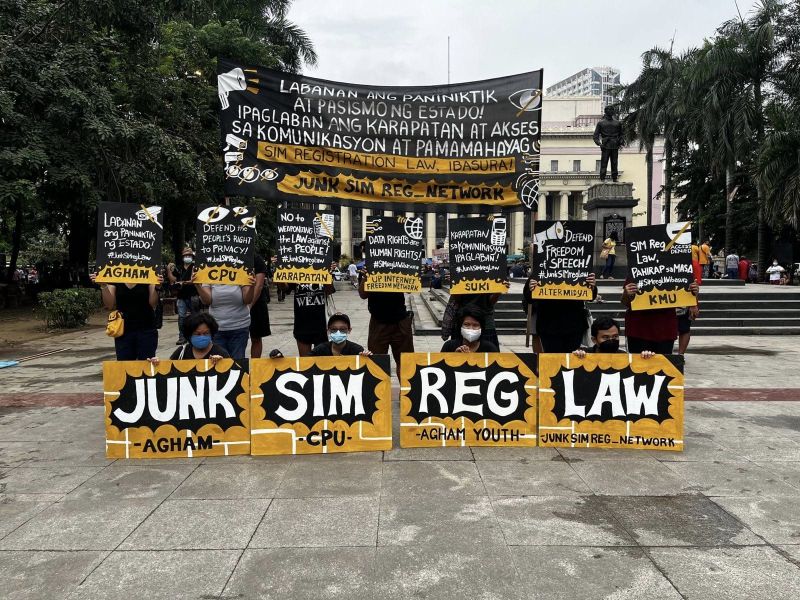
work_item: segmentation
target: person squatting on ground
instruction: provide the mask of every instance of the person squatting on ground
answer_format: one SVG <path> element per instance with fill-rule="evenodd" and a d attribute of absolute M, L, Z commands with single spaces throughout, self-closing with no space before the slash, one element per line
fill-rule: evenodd
<path fill-rule="evenodd" d="M 625 351 L 620 350 L 620 328 L 616 321 L 612 318 L 607 316 L 602 316 L 592 322 L 591 331 L 591 340 L 594 345 L 590 348 L 581 348 L 572 352 L 580 358 L 584 358 L 587 353 L 622 353 Z M 642 358 L 650 358 L 654 356 L 654 352 L 648 350 L 644 350 L 640 353 Z"/>
<path fill-rule="evenodd" d="M 677 313 L 675 307 L 667 307 L 658 309 L 640 310 L 635 311 L 631 309 L 631 302 L 638 292 L 637 285 L 629 278 L 625 280 L 621 301 L 627 308 L 625 320 L 627 347 L 629 353 L 637 354 L 645 350 L 649 350 L 658 354 L 672 354 L 674 343 L 679 334 Z M 689 291 L 697 297 L 700 288 L 695 280 L 689 285 Z"/>
<path fill-rule="evenodd" d="M 176 292 L 176 310 L 178 317 L 178 339 L 176 343 L 180 345 L 186 342 L 183 331 L 183 323 L 187 316 L 201 309 L 199 296 L 195 285 L 191 282 L 194 271 L 194 253 L 191 248 L 187 247 L 182 250 L 182 259 L 181 264 L 177 265 L 170 263 L 166 271 L 166 276 L 171 288 Z"/>
<path fill-rule="evenodd" d="M 350 356 L 354 355 L 371 356 L 372 352 L 366 350 L 360 345 L 351 341 L 348 339 L 352 331 L 351 326 L 351 322 L 349 316 L 343 313 L 336 313 L 329 318 L 327 323 L 328 341 L 317 345 L 311 351 L 311 356 Z"/>
<path fill-rule="evenodd" d="M 116 310 L 121 313 L 124 321 L 124 333 L 119 337 L 114 338 L 116 358 L 118 361 L 137 360 L 145 360 L 155 355 L 158 343 L 158 331 L 156 327 L 155 310 L 159 301 L 158 290 L 163 281 L 163 277 L 158 275 L 159 284 L 148 284 L 106 283 L 100 284 L 103 306 L 110 311 Z M 90 279 L 94 283 L 97 274 L 92 272 Z"/>
<path fill-rule="evenodd" d="M 233 359 L 244 359 L 246 350 L 251 321 L 250 312 L 250 305 L 253 300 L 255 278 L 250 276 L 248 285 L 201 284 L 198 289 L 199 296 L 203 303 L 209 306 L 210 313 L 218 323 L 219 329 L 213 336 L 214 342 L 227 351 Z"/>
<path fill-rule="evenodd" d="M 263 350 L 262 338 L 271 335 L 269 312 L 268 272 L 268 266 L 262 257 L 256 253 L 254 260 L 255 283 L 253 293 L 253 299 L 250 305 L 250 316 L 251 320 L 249 329 L 251 345 L 251 358 L 261 358 Z"/>
<path fill-rule="evenodd" d="M 396 366 L 399 370 L 401 353 L 414 353 L 414 347 L 412 329 L 412 313 L 406 309 L 405 296 L 402 292 L 365 292 L 366 272 L 360 274 L 358 291 L 361 298 L 366 299 L 370 317 L 368 333 L 368 349 L 374 354 L 386 354 L 390 349 L 394 358 Z"/>
<path fill-rule="evenodd" d="M 169 360 L 188 360 L 197 359 L 202 360 L 209 359 L 213 368 L 219 360 L 230 357 L 226 349 L 213 342 L 213 337 L 218 331 L 218 324 L 212 315 L 205 312 L 196 312 L 187 317 L 183 324 L 184 328 L 182 335 L 190 341 L 176 348 Z M 155 365 L 159 365 L 160 359 L 154 356 L 148 360 Z"/>
<path fill-rule="evenodd" d="M 469 304 L 460 309 L 456 323 L 458 332 L 456 336 L 444 343 L 440 351 L 445 352 L 481 353 L 488 352 L 499 352 L 498 348 L 493 342 L 482 335 L 485 324 L 485 313 L 477 306 Z"/>
<path fill-rule="evenodd" d="M 312 348 L 327 341 L 326 320 L 326 298 L 335 292 L 334 285 L 310 284 L 288 284 L 287 291 L 293 291 L 294 307 L 294 320 L 293 335 L 297 343 L 298 355 L 302 357 L 312 355 Z"/>

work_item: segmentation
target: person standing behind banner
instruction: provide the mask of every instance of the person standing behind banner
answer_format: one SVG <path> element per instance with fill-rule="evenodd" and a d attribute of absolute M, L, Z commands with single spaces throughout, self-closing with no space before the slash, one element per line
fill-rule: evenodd
<path fill-rule="evenodd" d="M 457 322 L 458 334 L 452 339 L 445 342 L 440 351 L 445 352 L 461 352 L 465 353 L 484 352 L 499 352 L 498 347 L 489 340 L 485 339 L 482 334 L 485 323 L 485 315 L 481 309 L 474 305 L 467 305 L 460 310 Z"/>
<path fill-rule="evenodd" d="M 109 311 L 118 310 L 122 315 L 124 322 L 124 332 L 122 336 L 114 338 L 117 361 L 138 360 L 146 360 L 156 355 L 158 341 L 158 333 L 155 320 L 155 309 L 159 301 L 158 290 L 164 278 L 158 276 L 159 284 L 137 284 L 117 283 L 99 284 L 104 307 Z M 89 278 L 95 283 L 96 273 L 91 273 Z"/>
<path fill-rule="evenodd" d="M 532 302 L 534 306 L 533 310 L 536 314 L 536 332 L 539 337 L 543 353 L 564 353 L 571 352 L 581 347 L 584 334 L 589 327 L 587 309 L 583 300 L 538 300 L 532 298 L 532 293 L 540 283 L 529 276 L 523 291 L 523 303 L 527 311 L 527 304 Z M 596 278 L 592 272 L 587 278 L 584 284 L 592 290 L 592 301 L 597 297 Z"/>
<path fill-rule="evenodd" d="M 401 353 L 414 353 L 414 347 L 412 329 L 412 314 L 406 309 L 405 296 L 402 292 L 365 292 L 366 271 L 360 275 L 358 285 L 359 296 L 363 299 L 367 299 L 370 316 L 368 335 L 368 349 L 374 354 L 386 354 L 390 348 L 399 371 Z"/>
<path fill-rule="evenodd" d="M 312 348 L 327 341 L 326 308 L 326 297 L 336 292 L 333 285 L 311 284 L 288 284 L 288 291 L 293 291 L 294 303 L 294 320 L 293 335 L 297 344 L 299 357 L 312 356 Z"/>
<path fill-rule="evenodd" d="M 628 352 L 635 355 L 647 349 L 658 354 L 672 354 L 674 343 L 678 336 L 678 318 L 675 307 L 633 311 L 630 304 L 638 291 L 637 285 L 629 277 L 625 282 L 621 301 L 627 308 L 625 319 L 625 331 Z M 699 290 L 698 283 L 694 280 L 689 287 L 689 291 L 697 297 Z"/>
<path fill-rule="evenodd" d="M 606 264 L 601 274 L 601 278 L 611 278 L 615 262 L 616 255 L 615 254 L 615 248 L 618 242 L 618 236 L 616 231 L 612 231 L 607 239 L 603 241 L 601 256 L 604 251 L 606 255 Z"/>
<path fill-rule="evenodd" d="M 178 267 L 174 264 L 169 264 L 166 274 L 171 287 L 177 288 L 176 310 L 178 314 L 178 336 L 177 345 L 186 344 L 183 331 L 184 320 L 192 313 L 200 310 L 200 301 L 196 287 L 191 281 L 194 270 L 194 254 L 191 248 L 187 247 L 182 252 L 182 263 Z"/>
<path fill-rule="evenodd" d="M 482 338 L 491 343 L 498 348 L 500 347 L 494 316 L 494 306 L 502 295 L 498 293 L 492 294 L 453 294 L 457 310 L 461 310 L 469 306 L 476 308 L 483 313 Z M 459 332 L 458 328 L 456 325 L 451 332 L 451 339 L 457 339 Z"/>
<path fill-rule="evenodd" d="M 260 358 L 263 351 L 262 337 L 271 336 L 271 331 L 269 315 L 269 300 L 267 275 L 269 269 L 263 258 L 255 253 L 254 260 L 255 284 L 253 294 L 253 300 L 250 306 L 250 313 L 251 321 L 250 326 L 251 358 Z"/>
<path fill-rule="evenodd" d="M 349 316 L 343 313 L 335 313 L 329 318 L 327 323 L 328 341 L 317 345 L 311 351 L 311 356 L 351 356 L 355 355 L 368 356 L 373 355 L 369 350 L 365 350 L 362 346 L 349 340 L 348 338 L 352 331 Z"/>
<path fill-rule="evenodd" d="M 198 289 L 199 296 L 203 303 L 210 307 L 209 311 L 218 323 L 219 329 L 213 339 L 214 343 L 222 347 L 235 359 L 244 359 L 245 355 L 251 322 L 250 311 L 250 305 L 253 300 L 255 278 L 251 275 L 248 285 L 244 286 L 216 284 L 202 284 Z"/>

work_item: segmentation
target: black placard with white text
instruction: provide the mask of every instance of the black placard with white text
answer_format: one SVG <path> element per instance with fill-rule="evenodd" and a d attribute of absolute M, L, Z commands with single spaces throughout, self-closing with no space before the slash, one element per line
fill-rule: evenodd
<path fill-rule="evenodd" d="M 507 217 L 462 217 L 449 220 L 448 248 L 452 282 L 451 293 L 456 294 L 483 293 L 505 293 L 508 289 L 506 245 L 507 233 Z"/>
<path fill-rule="evenodd" d="M 365 282 L 365 292 L 418 292 L 422 289 L 419 273 L 424 254 L 423 237 L 423 220 L 421 216 L 409 217 L 372 216 L 367 218 L 366 260 L 367 278 Z"/>
<path fill-rule="evenodd" d="M 593 256 L 595 221 L 535 221 L 533 243 L 534 248 L 533 261 L 534 270 L 531 276 L 539 282 L 533 293 L 534 298 L 553 299 L 592 300 L 592 290 L 584 284 L 593 270 Z"/>
<path fill-rule="evenodd" d="M 254 248 L 256 228 L 256 216 L 254 207 L 203 206 L 198 208 L 198 214 L 196 224 L 196 270 L 195 283 L 238 285 L 248 285 L 250 276 L 254 274 Z"/>
<path fill-rule="evenodd" d="M 316 211 L 279 208 L 277 215 L 277 262 L 273 280 L 277 283 L 332 284 L 332 275 L 330 271 L 335 218 L 333 214 Z"/>
<path fill-rule="evenodd" d="M 130 203 L 100 202 L 98 208 L 97 247 L 96 259 L 98 283 L 136 283 L 157 284 L 161 259 L 161 252 L 163 228 L 163 216 L 161 207 Z"/>

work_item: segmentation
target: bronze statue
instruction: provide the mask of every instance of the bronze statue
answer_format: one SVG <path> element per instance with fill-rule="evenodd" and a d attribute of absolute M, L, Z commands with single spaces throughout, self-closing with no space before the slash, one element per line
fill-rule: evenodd
<path fill-rule="evenodd" d="M 615 183 L 618 179 L 618 155 L 619 149 L 623 144 L 623 130 L 621 122 L 615 119 L 613 110 L 610 106 L 605 108 L 604 113 L 604 117 L 597 124 L 594 132 L 593 139 L 595 144 L 601 146 L 601 156 L 600 181 L 605 181 L 609 157 L 611 161 L 611 178 Z"/>

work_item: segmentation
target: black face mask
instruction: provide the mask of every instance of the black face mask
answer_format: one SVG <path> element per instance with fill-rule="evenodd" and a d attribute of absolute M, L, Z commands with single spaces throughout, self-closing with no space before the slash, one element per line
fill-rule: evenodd
<path fill-rule="evenodd" d="M 597 344 L 597 350 L 601 353 L 616 353 L 619 349 L 619 339 L 610 339 Z"/>

